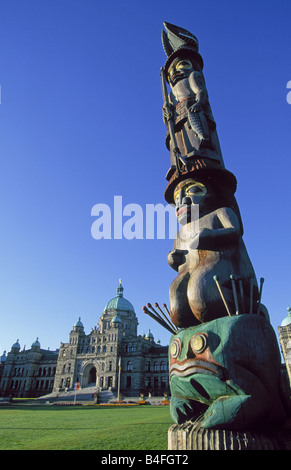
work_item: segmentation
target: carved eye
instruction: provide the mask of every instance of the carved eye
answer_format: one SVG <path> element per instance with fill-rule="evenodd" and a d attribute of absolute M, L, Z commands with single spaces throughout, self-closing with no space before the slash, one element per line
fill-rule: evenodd
<path fill-rule="evenodd" d="M 199 333 L 192 337 L 191 341 L 190 345 L 191 344 L 192 351 L 195 353 L 201 353 L 206 349 L 207 345 L 207 337 L 205 334 L 201 334 Z"/>
<path fill-rule="evenodd" d="M 170 348 L 170 353 L 171 355 L 174 359 L 178 357 L 181 351 L 181 344 L 180 340 L 177 339 L 173 341 Z"/>
<path fill-rule="evenodd" d="M 181 69 L 185 68 L 188 69 L 192 68 L 192 63 L 188 60 L 182 60 L 177 63 L 176 67 L 178 70 Z"/>
<path fill-rule="evenodd" d="M 197 183 L 195 184 L 189 185 L 186 189 L 185 193 L 187 197 L 188 196 L 204 196 L 206 193 L 206 188 L 203 184 L 199 183 Z"/>

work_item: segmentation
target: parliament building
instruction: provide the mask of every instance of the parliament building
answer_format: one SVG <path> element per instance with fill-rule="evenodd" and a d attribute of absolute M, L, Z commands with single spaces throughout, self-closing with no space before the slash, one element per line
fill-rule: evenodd
<path fill-rule="evenodd" d="M 1 355 L 0 376 L 0 396 L 27 397 L 39 397 L 51 393 L 57 393 L 62 391 L 95 386 L 97 391 L 110 390 L 116 395 L 119 391 L 122 396 L 138 396 L 142 393 L 160 396 L 164 394 L 169 394 L 168 347 L 160 345 L 159 341 L 155 342 L 153 334 L 139 335 L 137 331 L 138 322 L 133 305 L 123 295 L 124 289 L 120 282 L 117 288 L 116 296 L 108 302 L 99 320 L 98 325 L 93 328 L 89 334 L 85 333 L 83 324 L 80 317 L 73 327 L 69 335 L 69 342 L 61 343 L 58 351 L 43 350 L 37 338 L 28 350 L 21 348 L 18 340 L 12 347 L 10 353 Z"/>

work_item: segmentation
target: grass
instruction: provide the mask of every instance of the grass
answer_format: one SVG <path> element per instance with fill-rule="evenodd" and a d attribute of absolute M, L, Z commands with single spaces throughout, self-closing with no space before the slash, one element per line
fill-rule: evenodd
<path fill-rule="evenodd" d="M 123 407 L 65 406 L 47 406 L 13 405 L 5 408 L 0 408 L 0 450 L 167 450 L 167 430 L 172 423 L 168 406 L 157 406 L 149 405 L 134 407 Z"/>

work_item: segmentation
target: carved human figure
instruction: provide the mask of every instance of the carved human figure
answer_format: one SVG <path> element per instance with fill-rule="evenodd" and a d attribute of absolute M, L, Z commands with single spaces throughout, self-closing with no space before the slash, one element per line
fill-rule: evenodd
<path fill-rule="evenodd" d="M 235 315 L 236 307 L 230 278 L 231 274 L 236 281 L 240 280 L 244 294 L 242 299 L 245 311 L 249 309 L 250 303 L 250 281 L 252 285 L 253 296 L 252 301 L 258 301 L 258 289 L 254 271 L 242 238 L 243 230 L 237 205 L 234 196 L 221 184 L 210 179 L 198 180 L 188 178 L 178 184 L 174 193 L 177 217 L 182 226 L 175 239 L 172 250 L 168 256 L 168 264 L 179 273 L 170 286 L 170 312 L 173 323 L 178 327 L 187 327 L 228 315 L 225 305 L 213 277 L 217 276 L 230 313 Z M 189 220 L 192 205 L 199 207 L 199 220 Z"/>
<path fill-rule="evenodd" d="M 216 131 L 216 126 L 209 103 L 207 90 L 202 72 L 196 69 L 199 67 L 194 65 L 190 58 L 180 56 L 174 59 L 167 72 L 167 76 L 171 89 L 169 96 L 169 102 L 171 114 L 170 117 L 164 106 L 164 120 L 167 125 L 167 120 L 173 116 L 175 133 L 178 146 L 182 156 L 187 158 L 196 156 L 207 157 L 213 160 L 222 168 L 224 167 L 220 146 Z M 173 151 L 173 143 L 168 135 L 166 141 L 168 147 L 171 153 L 171 166 L 175 166 L 175 161 Z"/>

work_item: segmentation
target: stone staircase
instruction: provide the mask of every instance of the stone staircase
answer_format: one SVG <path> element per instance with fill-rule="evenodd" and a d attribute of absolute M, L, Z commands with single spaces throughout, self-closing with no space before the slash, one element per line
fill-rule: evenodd
<path fill-rule="evenodd" d="M 50 394 L 41 397 L 36 400 L 46 402 L 82 402 L 84 401 L 94 403 L 94 394 L 96 391 L 96 385 L 89 385 L 79 390 L 71 390 L 58 392 L 54 392 Z M 112 400 L 116 398 L 112 391 L 108 390 L 100 391 L 100 398 L 99 403 L 107 403 Z"/>

